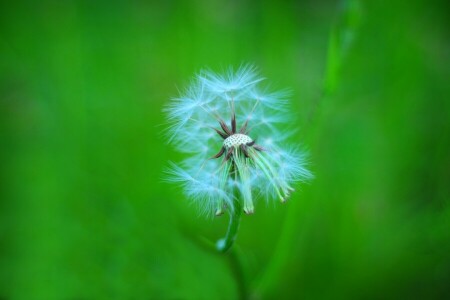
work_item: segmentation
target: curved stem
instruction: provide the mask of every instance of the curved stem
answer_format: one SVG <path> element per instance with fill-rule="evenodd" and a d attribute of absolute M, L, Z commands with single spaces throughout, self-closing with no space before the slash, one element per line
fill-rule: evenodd
<path fill-rule="evenodd" d="M 235 198 L 234 203 L 234 208 L 233 210 L 229 209 L 230 215 L 230 220 L 228 228 L 226 235 L 223 239 L 218 240 L 216 247 L 218 251 L 223 253 L 230 249 L 236 239 L 242 213 L 242 206 L 240 202 L 240 201 Z"/>
<path fill-rule="evenodd" d="M 238 291 L 239 299 L 243 300 L 248 299 L 248 292 L 247 281 L 245 276 L 241 254 L 240 249 L 236 246 L 228 252 L 228 262 L 230 266 L 232 272 L 236 281 Z"/>

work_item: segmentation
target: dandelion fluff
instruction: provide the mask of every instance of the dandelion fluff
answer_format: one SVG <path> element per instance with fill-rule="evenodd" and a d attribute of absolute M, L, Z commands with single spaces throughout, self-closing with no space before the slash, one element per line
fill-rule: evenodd
<path fill-rule="evenodd" d="M 225 209 L 234 210 L 237 202 L 246 214 L 254 213 L 254 201 L 259 197 L 267 201 L 277 200 L 282 202 L 286 201 L 294 190 L 293 186 L 298 182 L 304 182 L 313 176 L 306 168 L 305 156 L 297 146 L 287 145 L 286 141 L 290 133 L 283 128 L 290 124 L 288 91 L 271 91 L 261 85 L 264 78 L 260 77 L 253 66 L 245 65 L 235 70 L 230 68 L 223 74 L 218 74 L 209 70 L 201 71 L 179 97 L 173 99 L 165 108 L 169 125 L 167 129 L 168 141 L 182 152 L 187 153 L 187 158 L 179 164 L 172 163 L 167 172 L 168 181 L 182 185 L 186 195 L 206 213 L 222 214 Z"/>

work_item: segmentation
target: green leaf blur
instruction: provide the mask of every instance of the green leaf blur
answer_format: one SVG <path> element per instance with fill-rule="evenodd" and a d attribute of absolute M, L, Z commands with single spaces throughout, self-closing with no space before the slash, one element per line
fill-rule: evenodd
<path fill-rule="evenodd" d="M 444 1 L 392 1 L 382 4 L 377 1 L 194 1 L 19 1 L 0 4 L 0 104 L 1 164 L 0 241 L 0 299 L 319 299 L 442 299 L 450 296 L 450 54 L 448 4 Z M 229 216 L 209 220 L 199 216 L 178 188 L 161 180 L 167 163 L 182 158 L 165 143 L 163 106 L 202 68 L 217 70 L 253 62 L 276 88 L 292 87 L 292 103 L 299 133 L 291 138 L 308 148 L 314 180 L 296 191 L 286 205 L 256 203 L 255 215 L 243 216 L 235 252 L 225 255 L 210 252 L 208 245 L 224 235 Z"/>

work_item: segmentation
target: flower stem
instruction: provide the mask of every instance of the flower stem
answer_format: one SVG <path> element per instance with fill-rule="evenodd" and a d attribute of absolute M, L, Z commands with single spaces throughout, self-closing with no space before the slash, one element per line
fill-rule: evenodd
<path fill-rule="evenodd" d="M 224 253 L 230 249 L 236 239 L 242 213 L 242 206 L 239 200 L 235 198 L 234 203 L 234 208 L 229 210 L 230 215 L 230 219 L 228 229 L 226 235 L 223 239 L 218 240 L 216 247 L 218 251 Z"/>

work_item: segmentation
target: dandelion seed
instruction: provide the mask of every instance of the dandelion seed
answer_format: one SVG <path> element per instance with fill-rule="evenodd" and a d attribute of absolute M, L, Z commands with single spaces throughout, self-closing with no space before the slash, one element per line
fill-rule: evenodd
<path fill-rule="evenodd" d="M 173 164 L 169 172 L 169 181 L 181 183 L 187 196 L 200 206 L 202 211 L 208 214 L 222 215 L 227 209 L 236 215 L 237 210 L 242 210 L 247 214 L 255 213 L 254 202 L 259 196 L 267 201 L 277 199 L 284 203 L 294 190 L 293 186 L 295 182 L 310 179 L 312 174 L 305 168 L 304 155 L 295 147 L 286 146 L 287 131 L 280 127 L 284 124 L 289 125 L 287 91 L 271 92 L 259 87 L 263 78 L 259 77 L 254 68 L 246 64 L 235 71 L 231 68 L 223 76 L 209 71 L 201 71 L 181 96 L 173 99 L 166 108 L 169 124 L 167 132 L 169 141 L 182 152 L 189 153 L 189 157 L 179 164 Z"/>

